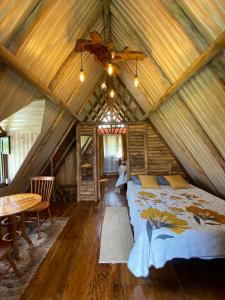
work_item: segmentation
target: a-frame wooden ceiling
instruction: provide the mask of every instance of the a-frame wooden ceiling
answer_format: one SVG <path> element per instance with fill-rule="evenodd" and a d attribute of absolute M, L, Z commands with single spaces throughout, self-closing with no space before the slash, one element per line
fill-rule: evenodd
<path fill-rule="evenodd" d="M 145 115 L 143 110 L 129 91 L 119 77 L 112 78 L 111 85 L 115 92 L 115 96 L 111 99 L 108 94 L 108 89 L 104 90 L 101 89 L 101 84 L 107 80 L 103 77 L 98 83 L 95 90 L 88 99 L 88 101 L 84 102 L 78 113 L 80 120 L 84 122 L 97 122 L 95 123 L 108 122 L 109 120 L 109 114 L 110 116 L 110 122 L 134 122 L 141 121 Z"/>
<path fill-rule="evenodd" d="M 0 51 L 1 61 L 7 65 L 2 65 L 0 79 L 0 96 L 1 102 L 0 121 L 29 103 L 45 95 L 67 109 L 78 118 L 81 107 L 90 100 L 104 73 L 103 68 L 95 63 L 93 57 L 88 54 L 84 56 L 84 69 L 86 73 L 86 81 L 82 85 L 79 81 L 80 56 L 73 51 L 76 40 L 81 37 L 86 38 L 89 31 L 97 30 L 107 39 L 112 39 L 121 50 L 125 46 L 146 52 L 146 59 L 137 66 L 141 86 L 136 90 L 133 85 L 133 78 L 135 71 L 135 62 L 123 63 L 121 67 L 120 80 L 144 112 L 142 119 L 150 118 L 154 124 L 193 178 L 198 178 L 212 189 L 224 195 L 225 178 L 224 174 L 225 162 L 225 93 L 224 89 L 225 71 L 225 0 L 219 0 L 141 0 L 137 1 L 127 0 L 35 0 L 17 1 L 5 0 L 0 2 Z"/>

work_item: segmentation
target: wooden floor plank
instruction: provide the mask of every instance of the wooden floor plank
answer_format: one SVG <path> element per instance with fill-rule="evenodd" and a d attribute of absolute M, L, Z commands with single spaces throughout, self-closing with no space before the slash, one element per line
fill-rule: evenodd
<path fill-rule="evenodd" d="M 78 250 L 78 247 L 83 234 L 83 230 L 84 226 L 86 220 L 89 215 L 93 205 L 81 205 L 78 203 L 73 206 L 73 211 L 70 206 L 69 212 L 71 216 L 69 220 L 62 233 L 49 252 L 46 258 L 42 264 L 40 268 L 33 279 L 30 285 L 26 290 L 22 298 L 23 299 L 62 299 L 62 295 L 65 289 L 66 279 L 68 276 L 69 271 L 75 263 L 75 254 Z"/>
<path fill-rule="evenodd" d="M 77 299 L 81 300 L 85 299 L 92 299 L 92 290 L 96 259 L 98 255 L 99 246 L 99 242 L 98 237 L 99 233 L 98 226 L 103 223 L 104 209 L 102 206 L 97 204 L 96 206 L 92 208 L 91 212 L 87 219 L 83 230 L 82 235 L 80 242 L 78 246 L 78 250 L 74 256 L 76 262 L 73 267 L 70 271 L 67 280 L 65 288 L 62 299 Z"/>
<path fill-rule="evenodd" d="M 93 284 L 93 300 L 110 300 L 108 299 L 117 300 L 122 300 L 124 299 L 123 294 L 123 283 L 122 278 L 121 265 L 117 264 L 98 264 L 97 262 L 95 269 Z"/>

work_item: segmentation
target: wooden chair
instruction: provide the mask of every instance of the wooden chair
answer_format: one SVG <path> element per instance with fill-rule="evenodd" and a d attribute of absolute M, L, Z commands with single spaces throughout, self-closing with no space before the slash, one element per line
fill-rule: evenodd
<path fill-rule="evenodd" d="M 52 224 L 54 222 L 53 221 L 50 210 L 50 199 L 52 191 L 54 179 L 54 177 L 46 176 L 35 176 L 37 177 L 32 177 L 30 178 L 31 184 L 31 193 L 33 193 L 41 195 L 42 199 L 41 203 L 26 211 L 28 213 L 35 213 L 37 214 L 38 232 L 38 240 L 41 236 L 40 227 L 40 215 L 39 217 L 40 212 L 45 211 L 43 210 L 48 210 L 48 213 L 51 219 Z"/>
<path fill-rule="evenodd" d="M 11 266 L 18 277 L 21 275 L 16 266 L 16 265 L 11 256 L 9 253 L 10 246 L 10 242 L 6 241 L 3 241 L 1 238 L 0 241 L 0 259 L 1 261 L 4 257 L 5 258 L 9 261 L 10 265 Z"/>

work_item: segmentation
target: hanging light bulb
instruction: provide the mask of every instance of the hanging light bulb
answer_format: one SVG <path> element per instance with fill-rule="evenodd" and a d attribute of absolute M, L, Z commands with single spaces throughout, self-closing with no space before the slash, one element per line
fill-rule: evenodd
<path fill-rule="evenodd" d="M 108 89 L 107 88 L 107 86 L 104 80 L 101 85 L 101 89 L 104 90 Z"/>
<path fill-rule="evenodd" d="M 110 97 L 113 98 L 114 98 L 115 94 L 114 90 L 112 88 L 110 92 Z"/>
<path fill-rule="evenodd" d="M 113 67 L 111 63 L 109 63 L 107 69 L 108 75 L 112 75 L 113 73 Z"/>
<path fill-rule="evenodd" d="M 134 86 L 137 88 L 139 84 L 139 80 L 137 74 L 134 78 Z"/>
<path fill-rule="evenodd" d="M 83 82 L 84 82 L 85 78 L 85 76 L 82 68 L 81 67 L 79 78 L 80 76 L 80 81 Z"/>
<path fill-rule="evenodd" d="M 114 59 L 115 57 L 115 52 L 113 50 L 111 53 L 111 58 Z"/>
<path fill-rule="evenodd" d="M 136 60 L 136 73 L 134 79 L 134 86 L 137 88 L 139 84 L 139 81 L 137 73 L 137 57 Z"/>
<path fill-rule="evenodd" d="M 81 65 L 79 77 L 81 82 L 84 82 L 85 78 L 84 72 L 82 66 L 82 51 L 81 54 Z"/>

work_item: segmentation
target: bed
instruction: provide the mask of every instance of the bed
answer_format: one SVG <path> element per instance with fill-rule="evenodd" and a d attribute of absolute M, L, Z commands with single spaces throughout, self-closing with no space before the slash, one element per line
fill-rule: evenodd
<path fill-rule="evenodd" d="M 206 192 L 192 185 L 187 189 L 171 189 L 170 186 L 160 186 L 160 189 L 142 189 L 141 186 L 128 181 L 127 196 L 130 213 L 130 221 L 133 227 L 134 233 L 134 245 L 131 251 L 128 261 L 128 268 L 136 277 L 147 277 L 149 274 L 149 268 L 152 266 L 159 268 L 163 267 L 167 261 L 177 258 L 182 258 L 187 259 L 194 258 L 209 259 L 223 257 L 225 256 L 225 201 Z"/>
<path fill-rule="evenodd" d="M 116 187 L 118 187 L 126 183 L 127 183 L 127 176 L 126 169 L 127 169 L 126 165 L 123 165 L 121 164 L 118 169 L 118 176 L 119 176 L 117 181 L 116 183 Z"/>

